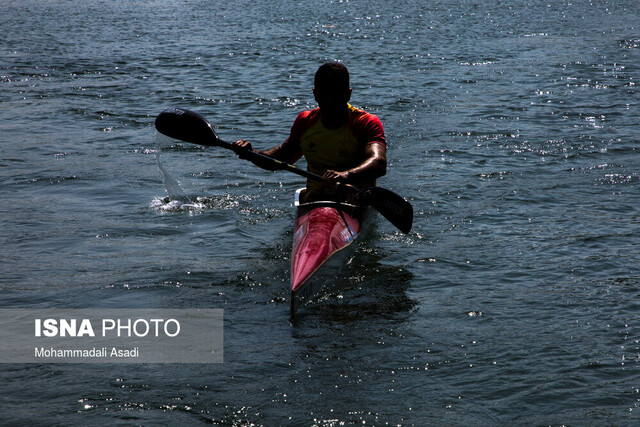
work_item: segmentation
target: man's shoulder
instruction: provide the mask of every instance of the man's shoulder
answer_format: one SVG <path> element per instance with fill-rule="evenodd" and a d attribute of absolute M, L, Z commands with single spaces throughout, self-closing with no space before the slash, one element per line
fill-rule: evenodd
<path fill-rule="evenodd" d="M 301 121 L 312 121 L 316 120 L 319 116 L 319 108 L 316 108 L 312 110 L 306 110 L 299 113 L 295 120 L 296 122 Z"/>
<path fill-rule="evenodd" d="M 299 113 L 294 122 L 291 129 L 291 135 L 295 139 L 299 139 L 319 118 L 319 109 L 318 108 L 311 110 L 306 110 Z"/>
<path fill-rule="evenodd" d="M 349 105 L 351 121 L 353 123 L 361 123 L 359 124 L 375 122 L 376 123 L 381 123 L 380 119 L 376 115 L 366 111 L 364 109 L 356 107 Z"/>
<path fill-rule="evenodd" d="M 354 107 L 350 105 L 350 125 L 351 129 L 358 138 L 364 140 L 368 143 L 377 142 L 386 146 L 386 140 L 382 123 L 377 116 L 362 109 Z"/>

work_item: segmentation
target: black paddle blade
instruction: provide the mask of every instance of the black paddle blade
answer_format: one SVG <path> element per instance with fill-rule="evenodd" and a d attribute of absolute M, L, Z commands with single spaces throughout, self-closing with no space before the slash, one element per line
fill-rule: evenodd
<path fill-rule="evenodd" d="M 169 137 L 186 142 L 202 145 L 213 146 L 220 145 L 220 140 L 206 119 L 197 113 L 189 110 L 178 108 L 171 108 L 164 111 L 158 115 L 155 121 L 156 129 L 161 133 Z"/>
<path fill-rule="evenodd" d="M 379 187 L 364 188 L 361 193 L 364 199 L 363 201 L 375 209 L 401 231 L 406 234 L 411 231 L 413 220 L 413 207 L 409 202 L 399 195 L 387 189 Z"/>

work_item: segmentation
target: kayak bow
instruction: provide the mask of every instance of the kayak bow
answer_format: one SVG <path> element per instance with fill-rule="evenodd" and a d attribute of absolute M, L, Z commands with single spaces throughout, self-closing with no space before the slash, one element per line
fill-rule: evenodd
<path fill-rule="evenodd" d="M 337 253 L 351 245 L 364 229 L 375 212 L 371 207 L 362 207 L 336 202 L 324 202 L 300 203 L 300 195 L 304 189 L 297 191 L 295 205 L 297 209 L 296 216 L 291 261 L 291 316 L 294 317 L 298 308 L 318 295 L 325 285 L 325 281 L 318 277 L 314 277 L 315 273 L 331 258 Z"/>

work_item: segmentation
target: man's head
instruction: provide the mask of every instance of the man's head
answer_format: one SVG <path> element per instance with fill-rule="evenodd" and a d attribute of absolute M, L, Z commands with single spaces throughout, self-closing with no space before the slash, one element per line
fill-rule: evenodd
<path fill-rule="evenodd" d="M 351 89 L 349 85 L 349 73 L 346 67 L 339 63 L 326 63 L 317 70 L 314 80 L 314 95 L 321 109 L 339 107 L 343 107 L 349 102 L 351 94 Z"/>
<path fill-rule="evenodd" d="M 332 62 L 334 63 L 325 63 L 324 65 L 320 66 L 315 75 L 314 84 L 315 88 L 333 88 L 336 90 L 347 91 L 349 88 L 349 73 L 347 68 L 343 64 Z"/>

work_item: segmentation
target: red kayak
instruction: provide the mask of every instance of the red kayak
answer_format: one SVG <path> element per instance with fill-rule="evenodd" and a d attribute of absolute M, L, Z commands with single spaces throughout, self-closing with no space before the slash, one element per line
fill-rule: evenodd
<path fill-rule="evenodd" d="M 296 204 L 297 210 L 294 233 L 291 263 L 291 313 L 292 317 L 300 306 L 319 295 L 326 282 L 321 279 L 315 280 L 314 274 L 335 254 L 351 245 L 361 232 L 374 211 L 370 208 L 364 208 L 342 203 L 332 202 L 314 202 L 302 204 L 299 199 L 302 189 L 296 193 Z"/>

